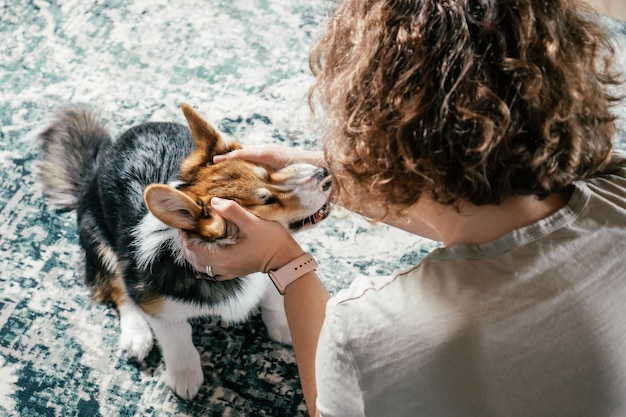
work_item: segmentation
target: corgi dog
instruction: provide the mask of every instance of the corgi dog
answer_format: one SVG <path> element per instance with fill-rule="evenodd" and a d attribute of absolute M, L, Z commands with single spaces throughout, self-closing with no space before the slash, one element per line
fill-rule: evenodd
<path fill-rule="evenodd" d="M 294 164 L 278 170 L 241 160 L 230 160 L 214 165 L 213 157 L 241 147 L 238 142 L 226 140 L 190 106 L 183 104 L 182 109 L 188 125 L 173 123 L 146 123 L 130 128 L 113 142 L 100 119 L 92 112 L 79 106 L 61 109 L 36 135 L 40 146 L 39 181 L 52 204 L 60 208 L 76 210 L 79 239 L 85 257 L 85 280 L 96 301 L 113 303 L 119 314 L 121 331 L 119 345 L 129 358 L 140 361 L 151 351 L 155 337 L 160 346 L 165 364 L 165 381 L 183 399 L 193 399 L 204 380 L 199 354 L 192 342 L 192 329 L 187 319 L 206 315 L 217 316 L 228 322 L 242 322 L 260 307 L 263 320 L 272 339 L 286 344 L 291 341 L 282 298 L 267 276 L 248 276 L 220 282 L 194 269 L 183 256 L 181 233 L 210 247 L 233 244 L 237 236 L 237 227 L 212 211 L 210 200 L 214 196 L 234 200 L 261 218 L 277 222 L 294 232 L 323 220 L 329 213 L 330 177 L 325 169 L 305 164 Z"/>

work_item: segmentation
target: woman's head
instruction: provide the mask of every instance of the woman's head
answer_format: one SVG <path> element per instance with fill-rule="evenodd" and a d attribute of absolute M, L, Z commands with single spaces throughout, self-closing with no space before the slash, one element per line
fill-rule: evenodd
<path fill-rule="evenodd" d="M 512 195 L 535 195 L 541 198 L 562 190 L 573 181 L 592 175 L 610 159 L 615 118 L 609 110 L 613 100 L 608 87 L 617 83 L 616 76 L 608 71 L 613 49 L 594 17 L 573 0 L 344 0 L 337 8 L 324 35 L 311 54 L 311 67 L 317 79 L 310 96 L 313 108 L 322 107 L 324 112 L 326 157 L 339 186 L 363 188 L 374 203 L 392 202 L 398 209 L 412 205 L 424 192 L 443 205 L 465 201 L 476 205 L 495 204 Z"/>

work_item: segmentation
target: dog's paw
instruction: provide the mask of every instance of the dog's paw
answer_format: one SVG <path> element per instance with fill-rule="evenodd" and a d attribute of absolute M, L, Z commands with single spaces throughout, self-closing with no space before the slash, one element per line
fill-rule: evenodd
<path fill-rule="evenodd" d="M 141 316 L 132 316 L 120 321 L 121 333 L 119 343 L 119 348 L 126 353 L 129 358 L 139 361 L 141 361 L 148 355 L 152 348 L 154 343 L 153 335 L 149 325 Z"/>
<path fill-rule="evenodd" d="M 204 380 L 202 368 L 199 363 L 198 366 L 185 369 L 174 369 L 172 370 L 166 369 L 166 383 L 178 396 L 186 400 L 191 400 L 196 396 Z"/>

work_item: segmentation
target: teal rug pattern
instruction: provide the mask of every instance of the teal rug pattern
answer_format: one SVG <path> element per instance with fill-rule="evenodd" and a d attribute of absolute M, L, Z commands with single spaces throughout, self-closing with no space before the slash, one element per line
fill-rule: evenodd
<path fill-rule="evenodd" d="M 269 340 L 259 314 L 242 324 L 226 324 L 210 316 L 192 321 L 194 343 L 201 355 L 205 381 L 196 399 L 187 402 L 175 396 L 163 381 L 163 362 L 157 346 L 141 364 L 130 361 L 116 348 L 120 330 L 115 309 L 93 302 L 83 283 L 83 263 L 77 237 L 75 212 L 55 210 L 46 203 L 45 193 L 34 180 L 38 153 L 32 134 L 55 108 L 71 103 L 88 105 L 100 113 L 114 137 L 133 125 L 148 121 L 184 121 L 179 105 L 189 103 L 226 135 L 245 144 L 278 143 L 310 149 L 321 147 L 311 125 L 305 94 L 312 82 L 307 57 L 333 2 L 327 0 L 100 0 L 93 2 L 74 0 L 0 1 L 0 416 L 307 416 L 292 349 Z M 311 251 L 320 263 L 319 275 L 332 293 L 348 286 L 356 275 L 384 275 L 415 264 L 437 244 L 336 209 L 330 218 L 315 228 L 296 235 L 305 249 Z M 605 19 L 618 41 L 626 45 L 626 23 Z M 626 68 L 623 51 L 620 66 Z"/>

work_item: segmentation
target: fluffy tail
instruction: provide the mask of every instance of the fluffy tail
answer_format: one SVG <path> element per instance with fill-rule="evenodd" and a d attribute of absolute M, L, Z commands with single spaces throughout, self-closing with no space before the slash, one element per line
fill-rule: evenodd
<path fill-rule="evenodd" d="M 38 174 L 39 180 L 48 196 L 51 203 L 59 208 L 76 209 L 82 196 L 85 192 L 95 174 L 98 155 L 113 143 L 102 122 L 93 112 L 81 107 L 68 107 L 59 110 L 37 135 L 40 147 L 40 160 L 38 166 Z"/>

